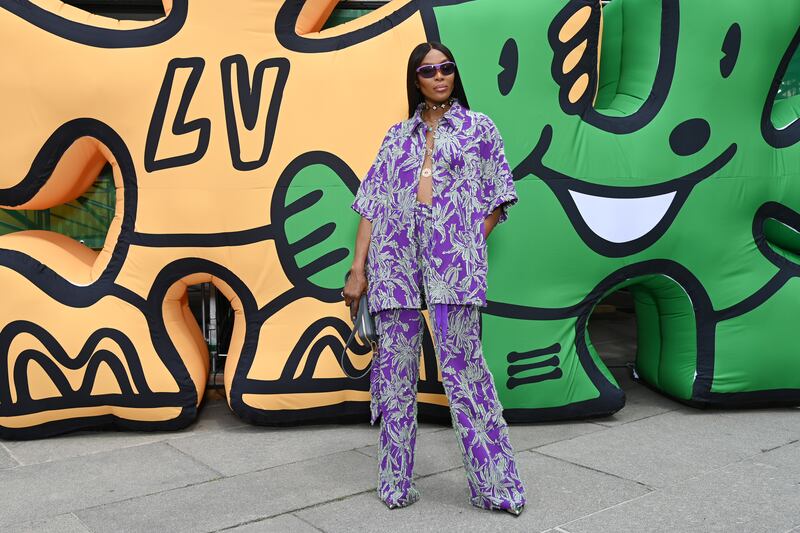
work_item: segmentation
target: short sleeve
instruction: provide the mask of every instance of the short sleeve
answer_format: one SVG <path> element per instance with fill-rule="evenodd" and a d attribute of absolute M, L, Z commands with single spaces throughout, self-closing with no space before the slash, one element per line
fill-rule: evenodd
<path fill-rule="evenodd" d="M 496 208 L 502 206 L 501 212 L 498 224 L 507 220 L 509 208 L 516 203 L 518 199 L 511 169 L 506 158 L 503 140 L 495 124 L 488 117 L 485 135 L 480 144 L 482 177 L 482 204 L 484 208 L 484 217 L 488 217 Z"/>
<path fill-rule="evenodd" d="M 386 172 L 387 159 L 392 136 L 392 128 L 387 132 L 379 149 L 376 157 L 366 175 L 359 185 L 354 201 L 351 206 L 352 209 L 368 220 L 373 221 L 377 214 L 380 205 L 385 187 L 384 181 Z"/>

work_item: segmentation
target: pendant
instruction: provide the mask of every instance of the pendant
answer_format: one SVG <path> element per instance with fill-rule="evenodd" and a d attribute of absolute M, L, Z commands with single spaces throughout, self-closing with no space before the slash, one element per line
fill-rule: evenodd
<path fill-rule="evenodd" d="M 424 168 L 422 171 L 422 176 L 427 178 L 431 176 L 432 174 L 432 170 L 429 168 Z"/>

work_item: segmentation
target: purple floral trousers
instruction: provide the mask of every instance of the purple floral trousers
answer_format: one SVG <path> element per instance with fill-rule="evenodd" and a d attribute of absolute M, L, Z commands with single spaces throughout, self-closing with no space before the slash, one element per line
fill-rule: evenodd
<path fill-rule="evenodd" d="M 480 508 L 506 510 L 517 514 L 525 503 L 525 487 L 519 477 L 493 378 L 484 361 L 480 337 L 480 311 L 478 306 L 428 303 L 434 341 L 454 428 L 463 458 L 472 504 Z M 414 452 L 417 427 L 417 387 L 424 320 L 420 310 L 399 308 L 379 311 L 375 316 L 379 339 L 371 372 L 371 424 L 380 416 L 378 497 L 391 508 L 408 506 L 420 498 L 413 481 Z M 425 203 L 417 206 L 423 218 L 420 223 L 425 224 Z M 424 241 L 427 231 L 418 231 L 419 238 Z M 424 253 L 419 262 L 425 263 Z"/>

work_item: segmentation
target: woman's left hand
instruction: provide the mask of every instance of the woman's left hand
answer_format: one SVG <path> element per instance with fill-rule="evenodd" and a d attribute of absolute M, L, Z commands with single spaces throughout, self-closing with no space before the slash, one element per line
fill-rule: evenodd
<path fill-rule="evenodd" d="M 498 207 L 487 217 L 485 218 L 483 226 L 484 236 L 484 240 L 488 239 L 489 235 L 496 225 L 499 219 L 501 212 L 502 207 Z"/>
<path fill-rule="evenodd" d="M 360 297 L 367 289 L 368 283 L 363 268 L 351 268 L 351 274 L 347 280 L 342 292 L 345 305 L 351 308 L 352 319 L 355 320 L 358 310 Z"/>

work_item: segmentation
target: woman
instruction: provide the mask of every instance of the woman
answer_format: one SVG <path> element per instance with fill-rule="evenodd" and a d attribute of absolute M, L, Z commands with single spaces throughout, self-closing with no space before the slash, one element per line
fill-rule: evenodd
<path fill-rule="evenodd" d="M 380 416 L 379 497 L 391 508 L 408 506 L 420 497 L 412 479 L 417 421 L 416 399 L 423 320 L 420 311 L 424 301 L 429 311 L 442 377 L 465 466 L 473 505 L 488 509 L 502 509 L 518 516 L 525 503 L 524 486 L 519 478 L 494 382 L 483 358 L 480 337 L 480 307 L 485 306 L 487 262 L 486 238 L 497 224 L 507 219 L 507 209 L 518 200 L 498 129 L 486 115 L 471 111 L 451 52 L 439 43 L 422 43 L 412 51 L 408 65 L 409 119 L 390 127 L 373 164 L 359 188 L 352 208 L 361 214 L 351 274 L 343 291 L 346 306 L 357 301 L 366 289 L 369 311 L 374 314 L 379 341 L 371 372 L 371 424 Z"/>

